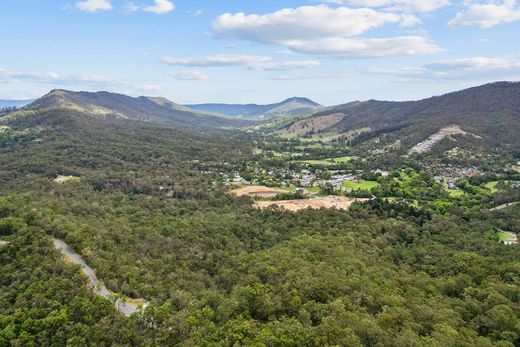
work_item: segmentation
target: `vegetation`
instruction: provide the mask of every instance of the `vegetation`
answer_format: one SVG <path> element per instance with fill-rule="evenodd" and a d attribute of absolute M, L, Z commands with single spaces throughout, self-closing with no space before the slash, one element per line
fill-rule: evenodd
<path fill-rule="evenodd" d="M 97 117 L 79 110 L 52 108 L 0 119 L 10 135 L 0 143 L 0 240 L 5 241 L 0 247 L 0 346 L 444 346 L 520 346 L 520 254 L 517 247 L 502 244 L 503 232 L 520 233 L 520 205 L 510 203 L 520 200 L 520 194 L 514 183 L 520 181 L 519 173 L 506 169 L 519 160 L 512 149 L 476 156 L 472 153 L 450 157 L 433 152 L 422 157 L 407 157 L 398 149 L 381 152 L 367 151 L 362 141 L 350 148 L 344 139 L 306 145 L 297 139 L 282 139 L 263 133 L 232 130 L 174 128 L 164 124 Z M 276 187 L 298 187 L 297 178 L 309 183 L 308 192 L 369 197 L 364 203 L 354 203 L 348 211 L 333 209 L 290 211 L 278 209 L 254 209 L 253 198 L 229 195 L 230 186 L 263 183 Z M 79 267 L 64 260 L 52 244 L 52 238 L 62 239 L 81 255 L 108 289 L 131 299 L 143 298 L 150 303 L 146 310 L 128 317 L 119 314 L 113 304 L 92 292 Z M 297 161 L 322 161 L 333 165 L 309 165 L 288 159 L 287 152 L 298 156 Z M 302 189 L 273 199 L 299 199 L 304 195 Z M 62 185 L 53 181 L 58 175 L 81 177 Z"/>

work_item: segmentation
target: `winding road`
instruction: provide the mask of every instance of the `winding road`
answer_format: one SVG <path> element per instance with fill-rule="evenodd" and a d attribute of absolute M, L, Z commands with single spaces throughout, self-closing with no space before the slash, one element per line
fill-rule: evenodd
<path fill-rule="evenodd" d="M 492 211 L 501 210 L 515 205 L 519 203 L 520 202 L 510 202 L 512 203 L 508 203 L 501 205 L 498 206 L 490 209 L 490 211 Z"/>
<path fill-rule="evenodd" d="M 124 315 L 130 315 L 146 307 L 149 304 L 144 300 L 135 300 L 140 302 L 139 304 L 135 303 L 130 303 L 120 299 L 113 293 L 109 291 L 106 287 L 97 277 L 92 268 L 89 267 L 84 260 L 67 245 L 64 241 L 57 239 L 53 239 L 54 246 L 68 259 L 74 263 L 80 265 L 83 273 L 88 277 L 89 281 L 92 286 L 95 293 L 115 303 L 116 309 Z"/>

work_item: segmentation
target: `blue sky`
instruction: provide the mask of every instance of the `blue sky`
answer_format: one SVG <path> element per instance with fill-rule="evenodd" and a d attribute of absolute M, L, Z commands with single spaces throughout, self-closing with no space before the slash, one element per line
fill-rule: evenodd
<path fill-rule="evenodd" d="M 36 98 L 55 88 L 96 91 L 105 90 L 133 95 L 164 96 L 179 103 L 213 102 L 274 102 L 293 96 L 305 96 L 327 105 L 367 99 L 406 100 L 422 98 L 493 81 L 520 80 L 520 5 L 514 0 L 345 0 L 263 1 L 99 0 L 8 0 L 0 2 L 0 30 L 2 41 L 0 60 L 0 99 Z"/>

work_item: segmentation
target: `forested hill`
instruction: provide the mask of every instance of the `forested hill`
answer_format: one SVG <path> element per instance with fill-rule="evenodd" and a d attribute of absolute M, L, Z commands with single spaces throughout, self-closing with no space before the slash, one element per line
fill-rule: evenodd
<path fill-rule="evenodd" d="M 520 147 L 520 82 L 496 82 L 418 101 L 396 102 L 372 100 L 361 102 L 354 102 L 329 108 L 325 111 L 314 114 L 312 118 L 316 124 L 326 116 L 332 116 L 336 117 L 334 122 L 308 130 L 318 134 L 339 134 L 362 129 L 370 132 L 377 136 L 384 134 L 391 140 L 401 140 L 404 146 L 410 147 L 417 142 L 435 133 L 440 129 L 452 125 L 459 125 L 462 130 L 479 136 L 490 145 L 508 146 L 509 145 Z"/>
<path fill-rule="evenodd" d="M 289 115 L 298 115 L 307 114 L 318 111 L 322 106 L 315 102 L 309 99 L 300 97 L 293 97 L 278 103 L 264 105 L 252 104 L 234 104 L 212 103 L 204 104 L 184 105 L 187 107 L 194 110 L 213 112 L 236 117 L 246 117 L 266 119 Z"/>
<path fill-rule="evenodd" d="M 245 126 L 253 123 L 247 120 L 238 120 L 189 110 L 164 98 L 146 97 L 142 96 L 136 98 L 120 94 L 105 92 L 77 92 L 62 90 L 54 90 L 27 106 L 24 110 L 32 110 L 39 111 L 53 109 L 74 110 L 92 116 L 104 118 L 134 120 L 173 125 L 181 127 L 211 128 Z"/>

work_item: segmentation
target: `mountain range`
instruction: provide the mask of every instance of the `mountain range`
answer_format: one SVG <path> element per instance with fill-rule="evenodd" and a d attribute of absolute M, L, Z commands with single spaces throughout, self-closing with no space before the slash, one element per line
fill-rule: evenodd
<path fill-rule="evenodd" d="M 172 125 L 182 127 L 214 128 L 251 125 L 252 121 L 235 119 L 218 115 L 214 115 L 190 110 L 165 98 L 157 97 L 132 97 L 121 94 L 105 92 L 77 92 L 62 90 L 54 90 L 26 106 L 24 110 L 42 111 L 51 110 L 73 110 L 87 115 L 110 119 L 120 119 Z"/>
<path fill-rule="evenodd" d="M 358 101 L 325 108 L 306 98 L 291 98 L 280 103 L 268 105 L 208 104 L 183 106 L 164 98 L 152 97 L 134 97 L 108 92 L 75 92 L 63 90 L 54 90 L 24 107 L 18 113 L 35 112 L 39 114 L 50 110 L 69 111 L 102 119 L 140 121 L 183 128 L 209 129 L 216 128 L 243 127 L 265 123 L 284 114 L 293 116 L 284 120 L 285 124 L 274 129 L 279 134 L 293 136 L 347 136 L 360 142 L 374 139 L 383 144 L 399 142 L 402 147 L 409 148 L 447 127 L 460 127 L 459 134 L 471 134 L 474 141 L 486 146 L 507 147 L 520 147 L 520 82 L 497 82 L 420 100 L 399 102 L 374 100 Z"/>
<path fill-rule="evenodd" d="M 307 98 L 299 97 L 293 97 L 278 103 L 264 105 L 252 104 L 235 104 L 213 103 L 200 104 L 184 105 L 188 108 L 194 110 L 216 113 L 235 117 L 246 118 L 270 119 L 282 116 L 289 116 L 309 114 L 317 111 L 323 107 L 321 105 Z"/>
<path fill-rule="evenodd" d="M 365 101 L 358 101 L 331 107 L 303 119 L 294 119 L 281 130 L 287 134 L 303 136 L 310 135 L 337 135 L 356 136 L 363 133 L 365 138 L 386 138 L 390 141 L 400 140 L 405 146 L 411 146 L 418 141 L 427 137 L 446 127 L 459 126 L 465 132 L 470 133 L 490 144 L 502 146 L 519 145 L 520 123 L 520 82 L 496 82 L 421 100 L 400 102 L 371 100 Z"/>

